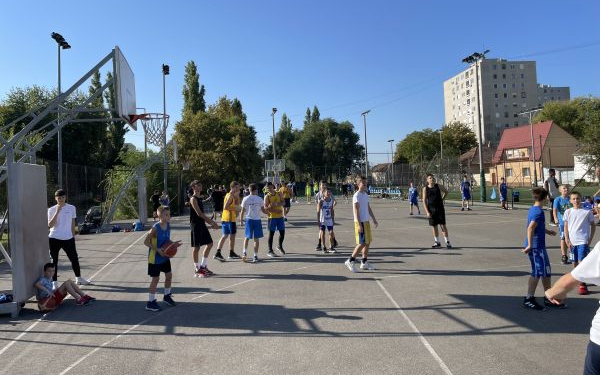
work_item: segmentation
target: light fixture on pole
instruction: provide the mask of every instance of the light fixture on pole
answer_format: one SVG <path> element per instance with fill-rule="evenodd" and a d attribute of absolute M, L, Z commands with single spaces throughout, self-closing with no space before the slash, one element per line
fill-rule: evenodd
<path fill-rule="evenodd" d="M 480 175 L 480 198 L 481 202 L 486 202 L 486 187 L 484 166 L 482 150 L 483 142 L 482 134 L 484 129 L 483 119 L 480 108 L 482 104 L 479 87 L 480 86 L 479 77 L 479 70 L 481 65 L 481 61 L 485 59 L 485 55 L 491 50 L 486 50 L 482 52 L 476 52 L 464 58 L 462 62 L 469 64 L 475 64 L 476 86 L 477 104 L 478 134 L 478 147 L 479 153 Z"/>
<path fill-rule="evenodd" d="M 391 171 L 391 180 L 390 187 L 394 180 L 394 159 L 393 144 L 394 140 L 393 139 L 389 139 L 391 140 L 386 141 L 390 143 L 391 159 L 391 165 L 390 163 Z"/>
<path fill-rule="evenodd" d="M 529 118 L 530 129 L 531 143 L 531 154 L 532 158 L 533 166 L 534 186 L 538 186 L 536 159 L 535 149 L 535 145 L 533 128 L 532 117 L 539 112 L 543 110 L 543 108 L 530 109 L 530 110 L 519 113 L 520 116 L 527 117 Z M 541 151 L 541 143 L 540 145 L 540 153 Z"/>
<path fill-rule="evenodd" d="M 62 153 L 62 131 L 60 128 L 60 103 L 57 112 L 57 126 L 59 129 L 57 133 L 57 137 L 58 179 L 58 187 L 62 189 L 63 187 L 63 176 Z M 57 44 L 58 50 L 58 95 L 60 98 L 61 92 L 61 49 L 70 49 L 71 47 L 61 34 L 55 32 L 51 32 L 51 38 L 55 40 Z"/>
<path fill-rule="evenodd" d="M 168 124 L 166 118 L 167 114 L 166 113 L 166 75 L 170 75 L 170 69 L 169 65 L 163 64 L 162 63 L 163 86 L 163 125 L 164 123 L 163 133 L 163 190 L 168 192 L 167 187 L 167 144 L 166 140 L 167 134 L 166 136 Z"/>
<path fill-rule="evenodd" d="M 368 155 L 367 136 L 367 132 L 366 115 L 370 113 L 370 110 L 367 110 L 363 112 L 362 111 L 361 116 L 363 116 L 364 130 L 364 136 L 365 156 L 365 177 L 367 180 L 367 184 L 368 182 Z"/>
<path fill-rule="evenodd" d="M 272 115 L 272 140 L 273 160 L 273 168 L 274 176 L 276 176 L 276 170 L 275 166 L 276 160 L 275 141 L 275 121 L 274 117 L 277 111 L 277 108 L 273 107 L 272 110 L 271 117 Z"/>

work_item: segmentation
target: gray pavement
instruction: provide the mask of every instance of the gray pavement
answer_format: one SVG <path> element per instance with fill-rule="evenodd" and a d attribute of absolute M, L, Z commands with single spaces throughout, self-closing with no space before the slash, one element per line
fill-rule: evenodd
<path fill-rule="evenodd" d="M 321 255 L 315 252 L 316 234 L 314 205 L 293 205 L 284 243 L 288 256 L 271 260 L 265 257 L 266 239 L 261 242 L 262 263 L 246 264 L 238 261 L 222 263 L 209 259 L 209 267 L 219 275 L 201 280 L 193 277 L 186 220 L 174 220 L 173 237 L 187 243 L 172 261 L 174 276 L 173 292 L 179 305 L 156 314 L 143 310 L 147 299 L 146 252 L 139 232 L 77 236 L 84 276 L 92 276 L 95 284 L 84 289 L 99 299 L 93 306 L 76 307 L 72 299 L 66 300 L 59 310 L 44 316 L 34 310 L 35 304 L 29 304 L 18 319 L 0 316 L 0 374 L 104 374 L 209 372 L 219 374 L 530 374 L 581 374 L 590 323 L 598 304 L 595 294 L 600 287 L 592 287 L 592 296 L 570 296 L 568 309 L 537 312 L 524 309 L 521 305 L 529 270 L 528 260 L 520 251 L 525 225 L 526 210 L 503 211 L 487 206 L 476 206 L 472 212 L 460 212 L 454 203 L 447 207 L 447 220 L 454 249 L 431 249 L 431 233 L 424 216 L 408 216 L 406 202 L 374 200 L 371 205 L 381 225 L 375 230 L 370 260 L 379 270 L 352 274 L 342 265 L 354 243 L 351 206 L 340 201 L 336 210 L 336 232 L 341 246 L 339 255 Z M 561 275 L 571 268 L 560 264 L 556 238 L 548 238 L 554 274 Z M 59 278 L 63 280 L 73 275 L 63 254 Z M 5 267 L 0 273 L 0 286 L 9 279 Z M 212 230 L 213 241 L 217 242 L 221 233 Z M 235 244 L 241 253 L 241 234 Z"/>

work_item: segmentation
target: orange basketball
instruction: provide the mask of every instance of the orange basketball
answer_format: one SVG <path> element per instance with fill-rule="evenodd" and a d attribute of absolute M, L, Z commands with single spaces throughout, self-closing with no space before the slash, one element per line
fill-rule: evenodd
<path fill-rule="evenodd" d="M 181 246 L 181 241 L 171 242 L 173 241 L 168 240 L 161 248 L 167 257 L 171 258 L 175 256 L 177 252 L 178 247 Z"/>

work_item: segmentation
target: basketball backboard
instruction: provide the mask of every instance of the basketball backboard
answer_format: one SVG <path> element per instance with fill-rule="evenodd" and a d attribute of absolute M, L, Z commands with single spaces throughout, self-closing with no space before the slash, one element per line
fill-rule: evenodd
<path fill-rule="evenodd" d="M 114 51 L 114 59 L 113 57 L 114 67 L 115 90 L 116 98 L 116 104 L 118 116 L 124 120 L 136 131 L 137 127 L 134 121 L 132 121 L 132 116 L 136 115 L 136 104 L 135 81 L 134 75 L 127 61 L 118 46 L 115 46 Z"/>
<path fill-rule="evenodd" d="M 268 172 L 281 172 L 285 171 L 285 159 L 278 159 L 272 160 L 274 159 L 267 159 L 269 160 L 265 160 L 265 171 Z"/>

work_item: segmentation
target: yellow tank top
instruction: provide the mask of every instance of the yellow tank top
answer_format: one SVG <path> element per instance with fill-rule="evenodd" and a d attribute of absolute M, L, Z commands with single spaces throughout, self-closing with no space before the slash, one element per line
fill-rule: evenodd
<path fill-rule="evenodd" d="M 291 195 L 288 188 L 284 186 L 282 186 L 279 190 L 279 191 L 283 196 L 284 200 L 286 198 L 290 198 L 291 196 Z"/>
<path fill-rule="evenodd" d="M 273 212 L 269 211 L 269 218 L 282 218 L 283 216 L 283 206 L 274 207 L 277 212 Z M 274 195 L 268 194 L 269 202 L 270 204 L 277 203 L 283 203 L 282 198 L 280 194 L 276 192 Z"/>
<path fill-rule="evenodd" d="M 229 199 L 231 195 L 231 193 L 227 193 L 224 199 L 224 208 L 222 214 L 222 221 L 225 222 L 234 222 L 236 221 L 237 213 L 236 208 L 239 204 L 239 197 L 233 196 L 233 198 L 230 204 L 226 206 L 225 205 Z"/>

